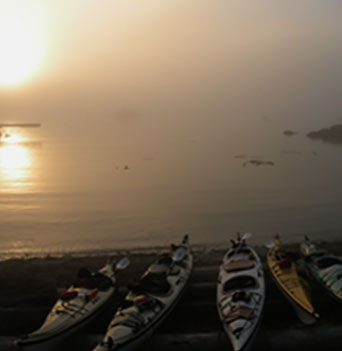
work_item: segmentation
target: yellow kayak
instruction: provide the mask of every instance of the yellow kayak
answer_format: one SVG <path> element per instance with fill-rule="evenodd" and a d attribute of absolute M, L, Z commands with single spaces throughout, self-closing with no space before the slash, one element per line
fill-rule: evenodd
<path fill-rule="evenodd" d="M 267 262 L 273 278 L 277 286 L 293 306 L 299 319 L 306 324 L 314 324 L 319 316 L 312 305 L 310 296 L 307 287 L 307 282 L 302 277 L 298 275 L 296 262 L 290 259 L 290 258 L 282 246 L 279 238 L 276 238 L 273 245 L 269 248 L 267 256 Z"/>

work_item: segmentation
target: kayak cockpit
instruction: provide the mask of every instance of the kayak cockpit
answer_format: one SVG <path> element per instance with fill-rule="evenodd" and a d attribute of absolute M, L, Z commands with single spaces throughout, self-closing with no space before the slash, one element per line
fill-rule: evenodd
<path fill-rule="evenodd" d="M 257 281 L 254 277 L 250 276 L 243 275 L 235 277 L 234 277 L 225 282 L 223 286 L 223 292 L 227 294 L 228 293 L 238 289 L 257 289 L 258 287 L 258 283 Z"/>
<path fill-rule="evenodd" d="M 77 277 L 72 284 L 73 287 L 76 288 L 97 289 L 102 291 L 106 291 L 107 290 L 113 285 L 113 281 L 112 280 L 109 276 L 99 272 L 93 274 L 89 270 L 85 268 L 81 268 L 78 272 Z"/>
<path fill-rule="evenodd" d="M 173 261 L 170 255 L 162 255 L 156 262 L 151 265 L 148 269 L 142 276 L 139 281 L 137 285 L 133 287 L 133 294 L 146 293 L 156 295 L 168 295 L 172 293 L 172 286 L 169 282 L 168 277 L 171 276 L 179 275 L 181 271 L 180 267 L 177 265 L 173 265 Z"/>
<path fill-rule="evenodd" d="M 316 264 L 319 269 L 326 269 L 335 265 L 340 265 L 342 264 L 341 260 L 336 257 L 329 256 L 327 257 L 322 257 L 321 259 L 317 260 Z"/>
<path fill-rule="evenodd" d="M 223 267 L 224 269 L 227 273 L 232 272 L 236 272 L 238 271 L 251 269 L 255 267 L 255 262 L 251 260 L 243 259 L 240 260 L 227 262 L 223 264 Z"/>

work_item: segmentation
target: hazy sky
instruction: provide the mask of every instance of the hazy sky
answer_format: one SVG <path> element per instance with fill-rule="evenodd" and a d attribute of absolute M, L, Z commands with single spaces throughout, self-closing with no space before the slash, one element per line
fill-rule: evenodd
<path fill-rule="evenodd" d="M 147 129 L 159 122 L 174 125 L 176 131 L 196 123 L 204 130 L 214 121 L 225 126 L 235 120 L 247 126 L 251 119 L 272 118 L 278 121 L 280 127 L 316 127 L 335 122 L 341 117 L 342 64 L 342 2 L 338 0 L 321 1 L 317 0 L 286 1 L 278 0 L 245 1 L 209 0 L 124 0 L 108 1 L 76 0 L 71 2 L 64 0 L 0 0 L 0 4 L 11 2 L 19 7 L 23 2 L 41 9 L 31 14 L 42 17 L 41 28 L 45 35 L 43 42 L 44 58 L 37 73 L 24 83 L 0 90 L 0 106 L 1 120 L 32 120 L 55 124 L 66 119 L 69 124 L 83 122 L 92 125 L 96 121 L 123 123 L 116 111 L 124 109 L 135 110 Z"/>

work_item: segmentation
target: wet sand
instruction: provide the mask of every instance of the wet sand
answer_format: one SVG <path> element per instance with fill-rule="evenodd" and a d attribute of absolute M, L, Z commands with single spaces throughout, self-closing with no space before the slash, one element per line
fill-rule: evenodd
<path fill-rule="evenodd" d="M 84 266 L 95 271 L 104 264 L 109 256 L 72 257 L 19 260 L 11 260 L 0 262 L 0 320 L 6 322 L 0 323 L 0 350 L 11 350 L 15 336 L 30 332 L 39 327 L 60 293 L 74 279 L 78 269 Z M 230 346 L 221 328 L 216 309 L 216 282 L 219 264 L 228 247 L 225 249 L 197 248 L 194 253 L 194 268 L 187 290 L 175 309 L 169 317 L 160 327 L 148 343 L 143 346 L 140 350 L 229 350 Z M 265 265 L 267 295 L 263 319 L 258 333 L 255 339 L 253 350 L 340 350 L 342 346 L 342 305 L 334 301 L 313 284 L 313 302 L 321 317 L 320 321 L 313 326 L 305 326 L 299 321 L 291 307 L 273 283 Z M 119 290 L 104 312 L 77 334 L 61 343 L 45 350 L 91 350 L 101 338 L 115 311 L 115 306 L 124 296 L 127 290 L 126 286 L 138 279 L 155 257 L 155 253 L 137 253 L 130 256 L 132 266 L 118 274 Z M 342 243 L 321 243 L 323 247 L 337 254 L 342 254 Z M 257 251 L 265 263 L 266 249 L 259 247 Z M 298 251 L 298 245 L 290 245 L 289 250 Z M 118 252 L 117 260 L 126 254 Z"/>

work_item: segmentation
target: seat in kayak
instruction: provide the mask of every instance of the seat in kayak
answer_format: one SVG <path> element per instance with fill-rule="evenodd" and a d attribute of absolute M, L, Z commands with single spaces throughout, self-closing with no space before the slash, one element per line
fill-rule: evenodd
<path fill-rule="evenodd" d="M 75 287 L 85 288 L 90 289 L 94 287 L 93 284 L 92 274 L 87 268 L 83 267 L 78 270 L 77 277 L 75 281 L 73 281 L 72 285 Z"/>
<path fill-rule="evenodd" d="M 226 272 L 232 272 L 237 271 L 250 269 L 254 268 L 255 264 L 253 261 L 245 259 L 242 259 L 237 261 L 225 263 L 223 267 L 224 268 Z"/>
<path fill-rule="evenodd" d="M 107 276 L 101 273 L 95 273 L 97 274 L 93 275 L 93 286 L 101 291 L 105 291 L 109 289 L 112 285 L 112 280 Z"/>
<path fill-rule="evenodd" d="M 251 294 L 252 293 L 241 290 L 242 291 L 237 291 L 233 294 L 232 299 L 233 302 L 242 301 L 246 302 L 246 303 L 250 302 L 251 298 Z"/>
<path fill-rule="evenodd" d="M 163 265 L 170 266 L 173 262 L 173 261 L 169 254 L 163 254 L 165 255 L 161 255 L 159 259 L 157 261 L 158 264 Z"/>
<path fill-rule="evenodd" d="M 109 289 L 112 285 L 112 280 L 107 276 L 101 273 L 97 272 L 96 274 L 92 274 L 89 270 L 85 268 L 81 268 L 78 273 L 77 278 L 72 284 L 75 287 L 91 289 L 95 289 L 96 288 L 100 290 L 101 291 L 105 291 Z"/>
<path fill-rule="evenodd" d="M 145 291 L 149 293 L 156 294 L 165 294 L 169 292 L 171 287 L 167 279 L 167 276 L 166 271 L 156 271 L 152 270 L 151 272 L 150 270 L 144 274 L 140 281 L 139 286 Z"/>
<path fill-rule="evenodd" d="M 279 258 L 278 264 L 281 269 L 290 269 L 292 266 L 292 261 L 285 257 L 280 259 Z"/>
<path fill-rule="evenodd" d="M 255 288 L 258 286 L 257 282 L 254 277 L 250 276 L 239 276 L 233 278 L 226 281 L 223 287 L 223 291 L 226 293 L 233 290 L 246 289 L 251 288 Z"/>
<path fill-rule="evenodd" d="M 229 314 L 227 315 L 224 322 L 228 324 L 238 319 L 244 319 L 249 320 L 253 319 L 255 315 L 254 310 L 246 306 L 242 305 L 234 305 L 231 310 Z"/>

